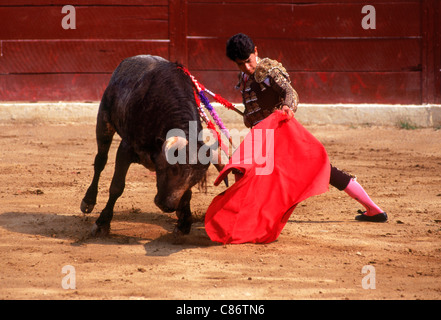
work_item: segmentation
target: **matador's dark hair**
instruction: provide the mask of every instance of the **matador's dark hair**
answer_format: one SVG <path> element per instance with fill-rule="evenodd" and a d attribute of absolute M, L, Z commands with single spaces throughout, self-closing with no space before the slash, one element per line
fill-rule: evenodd
<path fill-rule="evenodd" d="M 230 38 L 227 42 L 226 47 L 226 53 L 227 57 L 233 61 L 236 61 L 236 59 L 245 60 L 254 52 L 255 46 L 251 38 L 244 34 L 238 33 Z"/>

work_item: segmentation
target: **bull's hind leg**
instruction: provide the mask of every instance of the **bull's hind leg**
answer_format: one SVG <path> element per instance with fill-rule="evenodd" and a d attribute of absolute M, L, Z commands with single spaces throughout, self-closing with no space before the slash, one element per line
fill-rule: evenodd
<path fill-rule="evenodd" d="M 113 217 L 113 212 L 116 201 L 123 194 L 127 172 L 131 164 L 136 161 L 136 155 L 132 148 L 123 140 L 119 146 L 116 157 L 115 169 L 111 184 L 109 191 L 109 198 L 105 208 L 104 208 L 96 222 L 92 230 L 92 236 L 101 235 L 106 236 L 110 231 L 110 223 Z"/>
<path fill-rule="evenodd" d="M 91 213 L 95 205 L 98 191 L 98 184 L 101 172 L 103 171 L 107 162 L 109 149 L 111 145 L 113 137 L 115 133 L 114 129 L 107 120 L 107 112 L 101 110 L 101 106 L 97 119 L 96 133 L 97 147 L 97 153 L 95 157 L 94 166 L 94 174 L 92 182 L 87 191 L 81 203 L 81 207 L 80 208 L 83 213 Z"/>

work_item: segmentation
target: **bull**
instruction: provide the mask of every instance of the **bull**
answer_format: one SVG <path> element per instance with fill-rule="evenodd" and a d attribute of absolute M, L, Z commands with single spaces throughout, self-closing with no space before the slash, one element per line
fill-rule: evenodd
<path fill-rule="evenodd" d="M 191 188 L 204 179 L 210 163 L 202 163 L 198 161 L 182 161 L 172 164 L 167 159 L 167 154 L 188 147 L 189 122 L 193 121 L 199 133 L 202 129 L 191 80 L 176 64 L 157 56 L 141 55 L 124 59 L 115 70 L 101 100 L 97 117 L 96 130 L 97 152 L 94 162 L 94 173 L 92 181 L 81 203 L 81 212 L 90 214 L 96 203 L 99 178 L 107 162 L 109 149 L 115 132 L 122 138 L 117 151 L 114 174 L 110 185 L 108 201 L 92 228 L 92 235 L 107 235 L 110 231 L 110 226 L 116 201 L 123 193 L 127 171 L 132 163 L 138 163 L 150 170 L 156 172 L 157 193 L 153 202 L 164 212 L 176 212 L 178 220 L 174 230 L 174 234 L 189 234 L 192 223 L 190 204 L 192 193 Z M 174 129 L 181 129 L 187 137 L 177 136 L 167 137 L 167 133 Z M 198 141 L 196 153 L 204 143 Z M 186 152 L 188 157 L 196 156 Z"/>

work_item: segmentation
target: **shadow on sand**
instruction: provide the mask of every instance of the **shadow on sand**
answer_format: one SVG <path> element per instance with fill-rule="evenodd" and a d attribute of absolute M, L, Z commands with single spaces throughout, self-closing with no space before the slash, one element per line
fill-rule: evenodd
<path fill-rule="evenodd" d="M 220 245 L 212 242 L 206 234 L 203 222 L 195 222 L 189 235 L 176 237 L 172 232 L 176 221 L 171 215 L 155 212 L 138 212 L 134 213 L 130 211 L 115 212 L 112 222 L 110 234 L 105 237 L 92 237 L 91 231 L 98 214 L 66 214 L 19 212 L 5 212 L 0 215 L 0 226 L 12 232 L 66 240 L 73 246 L 81 246 L 90 244 L 121 245 L 143 245 L 148 256 L 167 256 L 188 248 L 215 246 Z"/>

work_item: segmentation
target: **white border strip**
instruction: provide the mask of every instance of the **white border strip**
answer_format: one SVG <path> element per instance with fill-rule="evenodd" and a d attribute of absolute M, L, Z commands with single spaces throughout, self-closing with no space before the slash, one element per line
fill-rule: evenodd
<path fill-rule="evenodd" d="M 391 105 L 369 104 L 336 104 L 332 105 L 324 104 L 300 104 L 296 113 L 296 117 L 301 123 L 308 124 L 331 124 L 354 125 L 366 125 L 364 124 L 393 126 L 405 122 L 420 127 L 441 127 L 441 105 Z M 0 121 L 4 122 L 9 121 L 23 120 L 28 121 L 80 121 L 95 122 L 98 110 L 99 102 L 92 102 L 88 103 L 80 102 L 42 102 L 34 103 L 12 102 L 0 103 Z M 213 104 L 224 122 L 242 122 L 241 116 L 232 111 L 228 110 L 216 103 Z M 238 108 L 243 110 L 243 104 L 235 104 Z"/>

